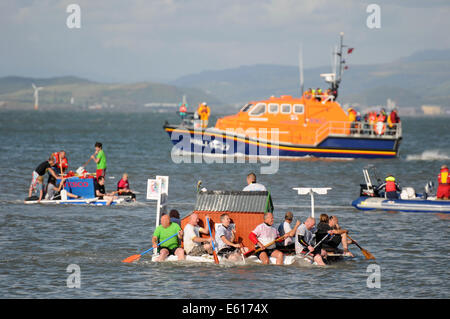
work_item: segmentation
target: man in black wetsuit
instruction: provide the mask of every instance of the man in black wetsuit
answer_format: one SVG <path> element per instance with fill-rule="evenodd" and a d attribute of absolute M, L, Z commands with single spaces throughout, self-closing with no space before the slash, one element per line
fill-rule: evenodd
<path fill-rule="evenodd" d="M 325 240 L 322 244 L 322 249 L 328 252 L 342 254 L 353 257 L 353 255 L 348 249 L 348 244 L 353 242 L 347 238 L 348 230 L 343 229 L 339 226 L 338 222 L 338 218 L 335 216 L 330 216 L 329 219 L 327 214 L 321 214 L 319 223 L 317 227 L 316 240 L 319 241 L 328 234 L 332 234 L 334 235 L 331 239 Z M 338 247 L 342 242 L 343 250 L 339 249 Z"/>
<path fill-rule="evenodd" d="M 104 176 L 99 176 L 97 181 L 94 181 L 95 196 L 99 198 L 99 199 L 103 199 L 107 201 L 106 205 L 110 205 L 113 201 L 113 200 L 117 198 L 118 197 L 114 196 L 117 192 L 106 193 L 104 184 L 105 182 Z"/>

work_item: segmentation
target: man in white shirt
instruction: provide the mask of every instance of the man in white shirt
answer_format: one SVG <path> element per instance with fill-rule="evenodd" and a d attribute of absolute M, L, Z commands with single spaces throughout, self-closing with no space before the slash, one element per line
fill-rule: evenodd
<path fill-rule="evenodd" d="M 202 228 L 198 226 L 199 218 L 197 214 L 193 213 L 190 217 L 188 224 L 185 225 L 184 232 L 183 241 L 184 245 L 184 249 L 187 255 L 196 256 L 200 256 L 204 254 L 212 254 L 212 248 L 211 241 L 212 241 L 211 237 L 206 238 L 202 238 L 200 233 L 205 234 L 209 234 L 209 230 Z"/>
<path fill-rule="evenodd" d="M 256 182 L 256 175 L 252 172 L 247 175 L 247 183 L 248 185 L 242 190 L 245 191 L 266 191 L 266 190 L 265 186 Z"/>
<path fill-rule="evenodd" d="M 248 251 L 241 247 L 241 244 L 235 242 L 236 236 L 235 225 L 231 223 L 231 219 L 228 214 L 225 213 L 220 216 L 221 223 L 218 227 L 216 231 L 215 240 L 217 244 L 218 250 L 218 255 L 233 261 L 237 261 L 243 258 L 242 254 Z"/>

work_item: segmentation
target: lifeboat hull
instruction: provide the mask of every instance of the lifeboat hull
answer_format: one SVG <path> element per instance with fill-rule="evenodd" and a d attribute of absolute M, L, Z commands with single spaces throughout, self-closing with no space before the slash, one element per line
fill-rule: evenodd
<path fill-rule="evenodd" d="M 339 136 L 334 136 L 330 135 L 319 144 L 315 146 L 284 143 L 276 144 L 269 142 L 231 134 L 217 129 L 208 129 L 200 130 L 182 126 L 165 124 L 164 129 L 168 134 L 175 148 L 175 151 L 181 154 L 194 154 L 230 156 L 245 156 L 295 158 L 308 157 L 331 158 L 397 158 L 401 137 L 391 139 L 371 137 Z"/>

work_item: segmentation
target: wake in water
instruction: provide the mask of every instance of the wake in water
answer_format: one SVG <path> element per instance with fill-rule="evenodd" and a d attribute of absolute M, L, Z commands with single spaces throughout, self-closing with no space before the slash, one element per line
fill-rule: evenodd
<path fill-rule="evenodd" d="M 427 150 L 419 154 L 417 154 L 407 155 L 406 160 L 409 161 L 426 161 L 445 160 L 449 160 L 450 158 L 449 154 L 440 150 Z"/>

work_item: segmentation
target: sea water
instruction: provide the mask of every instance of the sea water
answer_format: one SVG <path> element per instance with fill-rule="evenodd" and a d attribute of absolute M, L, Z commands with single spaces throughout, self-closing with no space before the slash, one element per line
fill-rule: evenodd
<path fill-rule="evenodd" d="M 436 181 L 440 166 L 449 163 L 450 151 L 448 118 L 403 118 L 403 138 L 398 159 L 319 160 L 312 158 L 295 161 L 280 161 L 276 174 L 261 175 L 261 163 L 176 163 L 171 156 L 172 144 L 162 127 L 165 120 L 179 122 L 176 113 L 76 111 L 0 111 L 0 298 L 336 298 L 449 298 L 449 219 L 441 215 L 358 211 L 349 204 L 359 195 L 359 184 L 363 182 L 362 168 L 369 164 L 375 165 L 382 176 L 394 174 L 401 185 L 414 187 L 419 194 L 428 180 Z M 252 171 L 256 173 L 260 182 L 270 189 L 275 207 L 275 225 L 279 224 L 288 210 L 303 221 L 310 213 L 310 196 L 298 196 L 293 187 L 332 187 L 327 195 L 315 195 L 315 216 L 324 213 L 338 216 L 340 223 L 360 245 L 375 256 L 376 260 L 367 261 L 356 246 L 350 246 L 357 258 L 327 267 L 242 265 L 236 266 L 217 266 L 213 264 L 151 263 L 147 255 L 137 263 L 125 264 L 120 261 L 151 247 L 151 238 L 155 225 L 156 202 L 145 200 L 147 179 L 160 175 L 169 176 L 169 208 L 178 209 L 183 217 L 191 212 L 195 204 L 198 179 L 206 189 L 241 190 L 245 185 L 245 176 Z M 64 149 L 69 160 L 70 169 L 74 171 L 88 160 L 97 141 L 102 142 L 107 159 L 106 190 L 113 191 L 122 174 L 128 172 L 131 188 L 137 192 L 137 202 L 126 206 L 99 207 L 95 206 L 24 205 L 23 200 L 27 195 L 32 171 L 53 152 Z M 92 161 L 86 167 L 91 173 L 96 170 Z"/>

